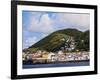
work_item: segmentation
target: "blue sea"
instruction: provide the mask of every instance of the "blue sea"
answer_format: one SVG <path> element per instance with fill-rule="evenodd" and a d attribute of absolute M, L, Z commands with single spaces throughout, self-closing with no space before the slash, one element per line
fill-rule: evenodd
<path fill-rule="evenodd" d="M 65 62 L 61 63 L 63 62 L 58 63 L 54 63 L 42 64 L 23 64 L 23 69 L 36 68 L 44 68 L 57 67 L 67 67 L 80 66 L 89 66 L 90 61 L 88 60 L 84 61 L 77 61 Z"/>

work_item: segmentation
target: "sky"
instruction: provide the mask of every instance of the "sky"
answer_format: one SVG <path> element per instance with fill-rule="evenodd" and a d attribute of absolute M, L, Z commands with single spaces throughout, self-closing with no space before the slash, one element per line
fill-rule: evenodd
<path fill-rule="evenodd" d="M 23 49 L 26 48 L 27 48 L 32 45 L 34 44 L 48 35 L 53 32 L 58 30 L 70 28 L 74 28 L 80 30 L 80 31 L 84 31 L 89 30 L 90 22 L 90 16 L 89 14 L 75 13 L 69 13 L 65 12 L 67 13 L 59 12 L 48 12 L 42 11 L 44 12 L 34 11 L 24 11 L 23 9 L 22 14 L 22 34 L 23 38 L 22 36 Z"/>

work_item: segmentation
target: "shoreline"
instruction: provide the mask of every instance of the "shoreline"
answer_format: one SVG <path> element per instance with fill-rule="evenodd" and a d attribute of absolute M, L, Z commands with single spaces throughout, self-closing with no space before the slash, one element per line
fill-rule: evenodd
<path fill-rule="evenodd" d="M 23 64 L 23 67 L 21 68 L 25 69 L 36 68 L 43 68 L 56 67 L 66 67 L 79 66 L 89 66 L 90 62 L 90 60 L 83 60 L 79 61 L 74 61 L 60 62 L 52 63 L 48 63 L 34 64 Z"/>
<path fill-rule="evenodd" d="M 32 63 L 28 64 L 30 63 L 26 64 L 23 62 L 23 65 L 29 65 L 27 64 L 31 65 L 44 64 L 54 64 L 61 63 L 74 62 L 80 62 L 89 61 L 91 60 L 72 60 L 68 61 L 62 61 L 56 62 L 58 61 L 54 62 L 42 63 Z"/>

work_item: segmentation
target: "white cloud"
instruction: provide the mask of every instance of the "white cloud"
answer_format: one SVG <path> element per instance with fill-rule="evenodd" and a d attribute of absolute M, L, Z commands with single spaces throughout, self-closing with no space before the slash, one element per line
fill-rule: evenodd
<path fill-rule="evenodd" d="M 67 26 L 68 24 L 69 28 L 71 28 L 69 27 L 79 29 L 83 31 L 89 29 L 90 23 L 90 18 L 89 14 L 80 14 L 76 13 L 78 14 L 71 13 L 73 14 L 69 13 L 67 14 L 65 13 L 60 13 L 59 15 L 58 13 L 57 22 L 63 23 L 62 24 L 65 26 Z"/>
<path fill-rule="evenodd" d="M 47 36 L 49 34 L 43 34 L 42 37 L 43 38 Z"/>
<path fill-rule="evenodd" d="M 31 17 L 30 22 L 29 30 L 32 31 L 38 32 L 49 33 L 53 32 L 54 30 L 52 26 L 52 21 L 48 16 L 48 14 L 43 14 L 40 19 L 39 21 L 39 18 L 37 18 L 33 17 L 35 16 Z"/>
<path fill-rule="evenodd" d="M 30 37 L 26 39 L 24 43 L 23 48 L 27 48 L 32 45 L 34 44 L 38 41 L 37 37 Z"/>
<path fill-rule="evenodd" d="M 55 13 L 57 14 L 53 13 L 52 14 L 53 16 L 57 16 L 56 17 L 52 19 L 52 18 L 48 16 L 49 12 L 48 14 L 44 12 L 39 13 L 41 12 L 33 12 L 35 13 L 31 13 L 34 15 L 30 17 L 29 30 L 32 31 L 37 32 L 50 33 L 56 30 L 68 28 L 74 28 L 78 29 L 82 31 L 89 29 L 90 18 L 88 17 L 90 17 L 89 14 L 85 14 L 71 13 Z M 57 26 L 56 28 L 54 27 Z"/>

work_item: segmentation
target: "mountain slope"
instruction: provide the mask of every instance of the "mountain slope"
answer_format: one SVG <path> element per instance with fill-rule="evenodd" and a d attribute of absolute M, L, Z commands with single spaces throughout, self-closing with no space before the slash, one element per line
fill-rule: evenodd
<path fill-rule="evenodd" d="M 33 51 L 41 50 L 45 50 L 51 52 L 49 51 L 54 51 L 52 52 L 59 50 L 61 46 L 63 46 L 65 43 L 66 42 L 61 39 L 65 39 L 66 41 L 69 40 L 74 39 L 77 43 L 77 44 L 76 48 L 79 49 L 83 49 L 79 47 L 81 46 L 78 45 L 80 45 L 79 41 L 80 43 L 82 39 L 86 38 L 87 40 L 86 39 L 87 43 L 86 42 L 87 45 L 85 46 L 90 47 L 88 45 L 88 41 L 89 33 L 87 32 L 82 32 L 76 29 L 62 29 L 64 30 L 59 30 L 55 32 L 52 33 L 38 42 L 28 48 L 28 50 Z"/>

